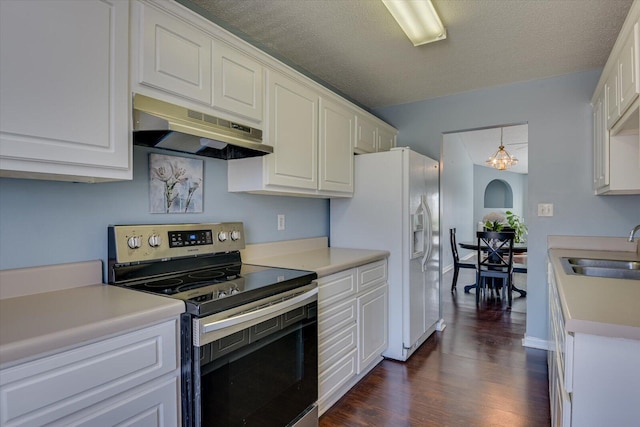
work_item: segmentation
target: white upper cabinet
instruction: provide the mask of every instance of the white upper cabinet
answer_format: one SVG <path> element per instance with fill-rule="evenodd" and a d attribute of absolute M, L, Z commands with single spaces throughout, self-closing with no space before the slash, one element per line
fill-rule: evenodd
<path fill-rule="evenodd" d="M 261 123 L 263 118 L 263 68 L 260 63 L 225 43 L 214 39 L 212 52 L 213 64 L 213 107 L 243 116 L 257 123 Z"/>
<path fill-rule="evenodd" d="M 604 86 L 605 100 L 605 109 L 607 129 L 611 128 L 620 116 L 619 103 L 619 82 L 617 73 L 611 73 L 605 82 Z"/>
<path fill-rule="evenodd" d="M 616 55 L 609 58 L 605 72 L 604 90 L 605 94 L 605 109 L 607 129 L 611 129 L 631 105 L 637 98 L 640 91 L 640 86 L 638 82 L 638 24 L 637 22 L 626 32 L 621 32 L 619 36 L 619 42 L 623 41 Z"/>
<path fill-rule="evenodd" d="M 140 50 L 141 62 L 139 76 L 139 82 L 180 96 L 210 106 L 212 98 L 211 77 L 211 50 L 212 42 L 209 36 L 190 25 L 164 13 L 150 6 L 142 7 L 140 12 L 141 28 Z"/>
<path fill-rule="evenodd" d="M 631 104 L 638 96 L 640 89 L 638 82 L 638 23 L 636 23 L 631 31 L 627 36 L 622 48 L 618 62 L 619 90 L 619 107 L 621 116 Z"/>
<path fill-rule="evenodd" d="M 273 145 L 275 154 L 264 157 L 267 164 L 267 184 L 314 190 L 318 189 L 318 106 L 319 96 L 315 91 L 277 72 L 270 73 L 268 90 L 269 104 L 268 144 Z"/>
<path fill-rule="evenodd" d="M 319 107 L 320 112 L 319 145 L 320 154 L 319 161 L 319 190 L 326 190 L 353 193 L 354 168 L 353 150 L 355 133 L 355 113 L 344 105 L 321 97 Z"/>
<path fill-rule="evenodd" d="M 0 1 L 0 156 L 0 176 L 89 182 L 132 179 L 131 161 L 130 100 L 128 88 L 129 52 L 129 2 L 118 0 L 67 0 L 32 0 L 28 1 Z"/>
<path fill-rule="evenodd" d="M 355 114 L 348 104 L 321 96 L 319 92 L 304 84 L 279 72 L 270 70 L 268 74 L 267 143 L 274 147 L 274 153 L 266 156 L 228 161 L 228 191 L 243 191 L 267 194 L 281 194 L 316 197 L 340 197 L 351 196 L 353 192 L 353 149 L 355 134 Z"/>
<path fill-rule="evenodd" d="M 384 151 L 388 151 L 392 148 L 396 146 L 396 130 L 392 128 L 388 128 L 381 125 L 378 129 L 378 140 L 377 151 L 379 152 Z"/>
<path fill-rule="evenodd" d="M 593 106 L 593 136 L 594 140 L 593 173 L 593 187 L 595 191 L 608 185 L 609 181 L 609 133 L 607 129 L 607 121 L 604 115 L 604 108 L 603 97 L 600 93 L 595 99 Z"/>
<path fill-rule="evenodd" d="M 634 2 L 618 37 L 592 98 L 593 120 L 593 185 L 595 194 L 640 194 L 640 100 L 638 96 L 640 92 L 638 59 L 639 43 L 639 34 L 640 2 Z"/>
<path fill-rule="evenodd" d="M 360 113 L 356 119 L 356 138 L 354 148 L 355 154 L 362 154 L 387 151 L 396 146 L 396 130 L 383 122 L 371 116 Z"/>
<path fill-rule="evenodd" d="M 354 148 L 356 153 L 362 154 L 365 153 L 372 153 L 377 151 L 377 128 L 375 122 L 362 115 L 358 115 L 356 123 L 357 129 L 357 134 Z"/>
<path fill-rule="evenodd" d="M 133 91 L 169 102 L 177 102 L 186 107 L 262 129 L 264 101 L 263 66 L 259 61 L 223 39 L 224 35 L 217 26 L 179 5 L 171 2 L 135 1 L 133 55 L 140 58 L 132 67 Z"/>

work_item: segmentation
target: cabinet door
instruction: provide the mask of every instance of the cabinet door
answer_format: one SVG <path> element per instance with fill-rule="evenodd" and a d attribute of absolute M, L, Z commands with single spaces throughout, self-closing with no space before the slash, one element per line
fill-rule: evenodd
<path fill-rule="evenodd" d="M 392 148 L 396 146 L 396 133 L 385 129 L 379 128 L 378 131 L 378 142 L 377 151 L 379 152 L 384 151 L 388 151 Z"/>
<path fill-rule="evenodd" d="M 619 107 L 620 115 L 624 114 L 628 106 L 637 98 L 638 94 L 637 79 L 638 81 L 637 58 L 637 50 L 638 46 L 636 41 L 638 28 L 637 22 L 633 29 L 628 36 L 621 50 L 620 57 L 618 62 L 620 86 L 619 101 Z"/>
<path fill-rule="evenodd" d="M 359 338 L 358 347 L 358 373 L 365 369 L 370 363 L 381 356 L 382 352 L 386 349 L 388 340 L 387 325 L 387 305 L 388 307 L 387 286 L 385 282 L 384 285 L 362 296 L 358 297 L 358 334 Z"/>
<path fill-rule="evenodd" d="M 178 375 L 149 383 L 122 394 L 114 398 L 93 406 L 85 410 L 51 424 L 56 427 L 97 427 L 126 426 L 146 426 L 153 427 L 176 426 L 180 425 L 179 400 L 180 379 Z"/>
<path fill-rule="evenodd" d="M 130 116 L 128 85 L 128 59 L 129 3 L 120 1 L 33 0 L 29 1 L 0 1 L 0 8 L 0 105 L 0 168 L 3 176 L 85 181 L 132 179 L 130 163 L 131 151 L 129 124 Z"/>
<path fill-rule="evenodd" d="M 598 97 L 593 107 L 593 137 L 594 141 L 593 156 L 593 167 L 594 191 L 609 185 L 609 132 L 606 125 L 606 118 L 604 115 L 604 109 L 602 97 Z"/>
<path fill-rule="evenodd" d="M 268 123 L 268 134 L 270 139 L 266 142 L 274 147 L 274 153 L 266 156 L 268 184 L 315 190 L 318 188 L 318 173 L 317 169 L 318 161 L 318 94 L 306 86 L 277 72 L 271 72 L 269 76 L 268 93 L 269 98 Z"/>
<path fill-rule="evenodd" d="M 224 110 L 251 120 L 256 123 L 262 123 L 263 117 L 263 68 L 258 62 L 223 42 L 214 39 L 212 47 L 213 70 L 213 107 Z"/>
<path fill-rule="evenodd" d="M 346 107 L 326 99 L 320 99 L 319 107 L 320 111 L 319 152 L 319 190 L 353 192 L 353 185 L 354 175 L 353 171 L 354 159 L 353 151 L 355 132 L 355 115 L 353 111 Z"/>
<path fill-rule="evenodd" d="M 180 96 L 210 106 L 212 97 L 211 82 L 211 41 L 210 37 L 191 26 L 173 17 L 167 15 L 150 6 L 144 6 L 141 15 L 143 33 L 140 42 L 141 61 L 139 82 Z"/>
<path fill-rule="evenodd" d="M 376 124 L 372 121 L 367 119 L 360 115 L 358 115 L 356 119 L 356 127 L 357 131 L 355 144 L 354 148 L 356 153 L 372 153 L 376 151 L 377 141 L 377 129 Z"/>
<path fill-rule="evenodd" d="M 607 129 L 610 129 L 620 116 L 619 109 L 619 83 L 617 69 L 614 68 L 604 84 L 605 100 L 605 108 Z"/>

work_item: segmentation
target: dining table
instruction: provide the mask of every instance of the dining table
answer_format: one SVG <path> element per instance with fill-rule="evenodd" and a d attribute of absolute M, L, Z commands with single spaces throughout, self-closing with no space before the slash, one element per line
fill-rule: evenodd
<path fill-rule="evenodd" d="M 514 243 L 513 250 L 514 255 L 517 254 L 522 254 L 527 252 L 527 242 L 520 242 L 518 243 Z M 478 241 L 472 242 L 459 242 L 458 244 L 461 248 L 471 250 L 478 251 Z M 519 273 L 527 273 L 526 256 L 524 259 L 525 263 L 514 263 L 514 272 Z M 527 293 L 526 291 L 518 288 L 514 285 L 512 285 L 513 290 L 519 293 L 521 297 L 526 297 Z M 478 285 L 476 283 L 464 286 L 464 292 L 468 294 L 471 289 L 475 289 Z M 486 245 L 482 245 L 480 250 L 486 249 Z"/>

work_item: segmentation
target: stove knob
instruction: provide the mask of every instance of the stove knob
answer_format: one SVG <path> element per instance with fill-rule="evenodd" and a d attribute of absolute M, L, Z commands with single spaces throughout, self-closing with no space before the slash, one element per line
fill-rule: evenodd
<path fill-rule="evenodd" d="M 218 239 L 221 243 L 222 242 L 226 241 L 228 237 L 227 238 L 227 233 L 226 231 L 222 231 L 218 233 Z"/>
<path fill-rule="evenodd" d="M 233 295 L 237 294 L 239 293 L 239 289 L 235 287 L 230 289 L 230 294 Z"/>
<path fill-rule="evenodd" d="M 236 230 L 235 230 L 230 233 L 231 240 L 235 241 L 240 239 L 241 238 L 241 234 L 240 231 Z"/>
<path fill-rule="evenodd" d="M 127 243 L 129 248 L 134 249 L 140 248 L 142 244 L 142 239 L 138 236 L 132 236 L 128 238 Z"/>
<path fill-rule="evenodd" d="M 156 234 L 152 234 L 148 239 L 148 242 L 151 247 L 159 247 L 161 244 L 161 238 L 160 236 Z"/>
<path fill-rule="evenodd" d="M 218 294 L 218 298 L 223 298 L 227 296 L 227 293 L 223 291 L 219 291 Z"/>

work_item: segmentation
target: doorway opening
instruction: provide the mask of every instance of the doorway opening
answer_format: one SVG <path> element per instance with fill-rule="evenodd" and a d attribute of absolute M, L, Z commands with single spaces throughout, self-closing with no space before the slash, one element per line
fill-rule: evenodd
<path fill-rule="evenodd" d="M 507 210 L 517 215 L 526 223 L 528 191 L 528 123 L 524 122 L 448 132 L 443 134 L 441 152 L 440 200 L 441 204 L 441 260 L 442 266 L 441 291 L 441 300 L 451 297 L 451 281 L 453 266 L 453 256 L 449 242 L 449 229 L 456 228 L 457 243 L 475 241 L 475 232 L 482 229 L 485 217 L 499 215 L 506 217 Z M 501 144 L 510 155 L 518 159 L 518 164 L 505 170 L 499 170 L 487 164 L 486 160 L 497 151 Z M 464 277 L 461 269 L 456 288 L 462 293 L 463 286 L 475 282 L 474 269 L 465 272 L 468 277 Z M 475 261 L 475 252 L 458 247 L 460 259 L 469 262 Z M 526 289 L 526 274 L 517 277 L 519 287 Z M 526 310 L 526 303 L 517 305 L 517 310 Z"/>

